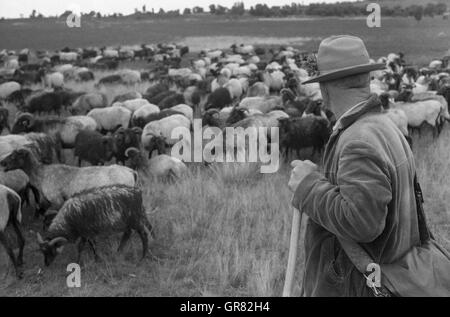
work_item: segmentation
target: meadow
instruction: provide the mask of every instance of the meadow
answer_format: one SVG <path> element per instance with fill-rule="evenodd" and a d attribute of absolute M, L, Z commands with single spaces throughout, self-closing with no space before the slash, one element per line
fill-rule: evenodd
<path fill-rule="evenodd" d="M 276 174 L 261 175 L 254 164 L 217 165 L 189 164 L 189 175 L 174 183 L 142 179 L 145 204 L 150 220 L 156 229 L 157 238 L 149 247 L 154 256 L 140 261 L 141 243 L 135 235 L 125 254 L 116 254 L 119 237 L 101 238 L 97 241 L 102 260 L 97 264 L 89 250 L 84 253 L 80 288 L 71 289 L 66 286 L 66 266 L 76 260 L 76 247 L 71 244 L 50 268 L 44 267 L 42 255 L 37 251 L 35 233 L 42 230 L 41 224 L 33 220 L 30 210 L 25 211 L 24 228 L 27 241 L 25 252 L 25 277 L 18 282 L 12 275 L 12 270 L 0 274 L 0 296 L 281 296 L 287 259 L 292 215 L 290 204 L 292 195 L 287 186 L 290 169 L 285 163 Z M 348 33 L 361 36 L 365 41 L 371 54 L 376 57 L 399 51 L 405 52 L 408 60 L 424 64 L 449 49 L 450 22 L 437 19 L 425 19 L 419 23 L 412 19 L 385 19 L 380 30 L 366 28 L 364 19 L 277 20 L 217 21 L 206 19 L 201 21 L 185 21 L 177 20 L 150 22 L 145 21 L 122 23 L 106 21 L 87 23 L 79 30 L 72 30 L 50 21 L 44 21 L 34 29 L 28 23 L 5 21 L 0 22 L 0 46 L 7 48 L 38 48 L 57 49 L 68 45 L 72 47 L 94 45 L 133 44 L 143 42 L 175 42 L 197 43 L 204 48 L 221 43 L 219 35 L 232 40 L 246 39 L 277 38 L 276 46 L 294 39 L 293 45 L 305 50 L 316 50 L 320 39 L 332 34 Z M 450 251 L 450 186 L 447 178 L 450 173 L 450 128 L 448 122 L 441 135 L 434 140 L 429 129 L 413 136 L 417 170 L 425 197 L 425 207 L 430 226 L 440 242 Z M 298 295 L 301 284 L 303 260 L 302 240 L 298 255 L 294 295 Z M 93 91 L 93 84 L 68 83 L 68 87 L 76 90 Z M 111 99 L 127 89 L 116 87 L 103 90 Z M 142 84 L 135 88 L 143 93 L 148 84 Z M 448 32 L 444 40 L 437 37 L 440 32 Z M 15 109 L 8 105 L 13 122 Z M 136 68 L 146 67 L 141 62 Z M 201 42 L 207 36 L 210 42 Z M 265 44 L 274 45 L 268 39 Z"/>
<path fill-rule="evenodd" d="M 131 45 L 144 43 L 167 42 L 185 43 L 190 46 L 193 52 L 208 48 L 228 48 L 231 44 L 251 41 L 261 45 L 293 45 L 305 51 L 316 51 L 322 38 L 335 34 L 349 34 L 359 36 L 363 38 L 372 57 L 377 58 L 391 52 L 404 52 L 412 63 L 421 65 L 426 64 L 433 58 L 441 58 L 450 46 L 450 21 L 439 18 L 425 18 L 419 22 L 412 18 L 381 18 L 381 28 L 367 28 L 365 17 L 353 18 L 317 18 L 265 19 L 246 18 L 234 19 L 206 16 L 193 16 L 189 18 L 155 19 L 138 20 L 129 17 L 82 20 L 80 28 L 68 28 L 62 19 L 27 20 L 8 20 L 0 21 L 0 49 L 21 49 L 25 48 L 57 50 L 68 46 L 73 48 L 90 46 Z"/>

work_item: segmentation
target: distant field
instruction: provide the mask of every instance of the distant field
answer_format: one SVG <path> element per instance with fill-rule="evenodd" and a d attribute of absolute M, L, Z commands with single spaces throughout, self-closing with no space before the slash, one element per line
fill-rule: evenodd
<path fill-rule="evenodd" d="M 365 41 L 370 52 L 373 57 L 383 56 L 391 52 L 403 51 L 412 62 L 426 65 L 431 59 L 441 57 L 450 47 L 450 21 L 439 18 L 424 18 L 420 23 L 412 18 L 382 18 L 382 27 L 370 29 L 363 18 L 277 19 L 252 19 L 232 20 L 206 16 L 187 19 L 183 18 L 160 20 L 135 20 L 127 18 L 117 19 L 83 20 L 81 29 L 70 29 L 60 20 L 51 19 L 39 21 L 17 20 L 0 21 L 0 48 L 21 49 L 26 47 L 34 49 L 61 49 L 66 46 L 76 47 L 135 44 L 161 42 L 182 42 L 193 45 L 194 50 L 217 47 L 224 44 L 220 37 L 225 36 L 230 40 L 239 43 L 243 41 L 250 42 L 255 41 L 260 45 L 279 45 L 285 42 L 307 51 L 316 50 L 322 38 L 335 34 L 351 34 L 362 37 Z"/>

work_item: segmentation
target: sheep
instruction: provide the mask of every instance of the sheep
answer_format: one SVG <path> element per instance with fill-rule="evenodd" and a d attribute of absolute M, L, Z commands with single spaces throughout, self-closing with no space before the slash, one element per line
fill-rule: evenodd
<path fill-rule="evenodd" d="M 142 172 L 145 176 L 150 177 L 176 179 L 181 178 L 187 171 L 187 167 L 182 161 L 178 159 L 164 154 L 160 155 L 154 157 L 149 160 L 144 156 L 141 153 L 138 148 L 130 148 L 126 150 L 126 155 L 129 159 L 130 163 L 130 167 L 139 172 Z"/>
<path fill-rule="evenodd" d="M 148 240 L 147 229 L 154 238 L 153 228 L 147 218 L 143 204 L 142 193 L 138 188 L 120 185 L 114 185 L 86 190 L 77 194 L 65 202 L 51 223 L 44 238 L 37 232 L 37 240 L 40 250 L 44 256 L 44 264 L 49 267 L 57 255 L 61 253 L 65 244 L 74 243 L 81 238 L 78 244 L 78 263 L 81 263 L 81 255 L 86 242 L 88 241 L 97 260 L 99 259 L 92 240 L 99 234 L 104 233 L 110 234 L 124 232 L 117 252 L 122 252 L 131 235 L 133 229 L 139 234 L 143 247 L 142 258 L 145 258 L 148 251 Z"/>
<path fill-rule="evenodd" d="M 85 167 L 81 168 L 58 164 L 44 165 L 40 163 L 29 149 L 23 148 L 14 151 L 0 162 L 0 166 L 7 172 L 12 170 L 21 169 L 29 176 L 31 184 L 38 189 L 43 200 L 47 202 L 54 208 L 59 209 L 66 200 L 82 190 L 117 184 L 121 184 L 129 186 L 136 186 L 137 180 L 137 174 L 132 170 L 126 167 L 116 165 L 112 165 L 107 167 Z"/>
<path fill-rule="evenodd" d="M 276 96 L 274 97 L 270 97 L 266 98 L 262 97 L 247 97 L 242 100 L 239 105 L 239 107 L 244 108 L 246 108 L 250 110 L 258 110 L 263 113 L 267 113 L 273 110 L 278 107 L 282 106 L 282 100 L 280 97 Z"/>
<path fill-rule="evenodd" d="M 141 93 L 135 91 L 131 91 L 117 96 L 113 99 L 113 104 L 117 102 L 124 102 L 129 100 L 140 99 L 142 98 L 142 94 L 139 94 Z"/>
<path fill-rule="evenodd" d="M 16 134 L 34 132 L 42 132 L 55 137 L 55 140 L 60 142 L 62 148 L 73 148 L 75 145 L 75 139 L 78 133 L 83 130 L 89 130 L 93 131 L 97 129 L 97 123 L 93 118 L 86 116 L 74 116 L 63 118 L 49 118 L 43 119 L 35 118 L 29 113 L 22 113 L 17 117 L 12 129 L 12 133 Z"/>
<path fill-rule="evenodd" d="M 22 219 L 21 208 L 21 199 L 19 195 L 11 189 L 3 185 L 0 185 L 0 242 L 6 250 L 9 257 L 15 269 L 17 278 L 22 278 L 22 273 L 19 268 L 19 267 L 23 265 L 23 252 L 25 245 L 25 240 L 20 228 L 20 224 Z M 16 234 L 19 245 L 19 253 L 17 257 L 15 257 L 13 249 L 9 244 L 5 233 L 5 229 L 10 226 L 12 226 Z"/>
<path fill-rule="evenodd" d="M 59 59 L 64 62 L 74 62 L 78 60 L 79 59 L 79 55 L 75 52 L 60 52 L 59 55 Z"/>
<path fill-rule="evenodd" d="M 21 86 L 19 83 L 15 82 L 8 82 L 0 84 L 0 100 L 4 100 L 6 99 L 13 93 L 21 90 Z"/>
<path fill-rule="evenodd" d="M 122 83 L 126 85 L 133 85 L 141 82 L 141 75 L 139 71 L 124 69 L 125 70 L 121 70 L 118 74 L 121 78 Z"/>
<path fill-rule="evenodd" d="M 180 104 L 176 106 L 170 108 L 171 110 L 179 112 L 183 114 L 192 122 L 193 122 L 193 109 L 189 106 L 185 104 Z"/>
<path fill-rule="evenodd" d="M 152 114 L 156 114 L 160 113 L 160 110 L 158 106 L 149 103 L 141 107 L 133 113 L 131 120 L 131 126 L 134 127 L 139 127 L 143 128 L 148 122 L 146 122 L 145 118 L 146 118 Z"/>
<path fill-rule="evenodd" d="M 62 73 L 58 72 L 56 72 L 46 75 L 45 80 L 46 83 L 48 87 L 53 88 L 63 88 L 64 86 L 64 76 Z"/>
<path fill-rule="evenodd" d="M 102 93 L 98 92 L 94 92 L 92 93 L 88 93 L 83 95 L 78 98 L 68 110 L 70 111 L 72 115 L 86 115 L 90 110 L 98 108 L 104 108 L 108 106 L 108 99 L 106 95 Z"/>
<path fill-rule="evenodd" d="M 29 192 L 32 192 L 37 203 L 40 201 L 40 194 L 38 190 L 32 184 L 31 186 L 29 178 L 22 170 L 13 170 L 15 171 L 6 172 L 0 171 L 0 184 L 5 186 L 11 189 L 17 193 L 21 198 L 22 203 L 22 207 L 26 202 L 30 206 L 29 196 Z"/>
<path fill-rule="evenodd" d="M 205 110 L 211 109 L 213 108 L 217 109 L 221 109 L 228 106 L 232 104 L 232 98 L 230 93 L 228 89 L 224 88 L 218 88 L 218 89 L 214 91 L 209 95 L 205 106 Z"/>
<path fill-rule="evenodd" d="M 185 102 L 184 95 L 182 94 L 176 93 L 165 98 L 158 103 L 159 108 L 162 110 L 170 108 L 180 104 L 184 104 Z"/>
<path fill-rule="evenodd" d="M 290 150 L 296 150 L 298 157 L 300 149 L 309 147 L 313 147 L 313 156 L 316 151 L 321 152 L 324 146 L 327 142 L 331 134 L 330 124 L 328 120 L 317 116 L 309 116 L 301 118 L 283 118 L 279 120 L 280 147 L 283 149 L 287 159 L 288 159 Z"/>
<path fill-rule="evenodd" d="M 445 97 L 444 98 L 445 91 L 446 90 L 442 89 L 441 90 L 437 92 L 437 94 L 430 92 L 421 93 L 417 94 L 413 94 L 410 100 L 408 101 L 415 102 L 429 100 L 437 100 L 441 105 L 441 114 L 444 119 L 448 121 L 450 121 L 450 115 L 448 109 L 448 103 Z M 448 87 L 448 91 L 450 91 L 450 87 Z"/>
<path fill-rule="evenodd" d="M 399 109 L 403 110 L 408 118 L 408 125 L 412 128 L 420 128 L 422 124 L 426 122 L 434 128 L 434 136 L 440 133 L 442 128 L 441 115 L 441 105 L 439 101 L 435 100 L 426 100 L 412 103 L 400 102 L 394 104 L 393 106 L 395 109 Z"/>
<path fill-rule="evenodd" d="M 23 135 L 9 135 L 0 137 L 0 159 L 1 159 L 9 155 L 16 150 L 22 148 L 26 148 L 33 152 L 33 153 L 39 161 L 45 164 L 49 164 L 53 162 L 55 158 L 59 158 L 60 149 L 58 143 L 51 137 L 45 134 L 41 133 L 30 133 Z"/>
<path fill-rule="evenodd" d="M 70 105 L 69 101 L 65 98 L 66 96 L 60 92 L 54 91 L 45 91 L 41 93 L 33 96 L 28 100 L 28 101 L 23 110 L 27 112 L 40 114 L 54 112 L 58 114 L 61 112 L 61 108 L 65 105 Z"/>
<path fill-rule="evenodd" d="M 225 127 L 230 126 L 248 117 L 248 110 L 241 108 L 232 108 L 230 112 L 224 110 L 227 108 L 225 108 L 220 111 L 217 109 L 210 109 L 205 112 L 202 119 L 203 126 L 217 127 L 223 130 Z"/>
<path fill-rule="evenodd" d="M 148 100 L 151 104 L 159 105 L 163 100 L 171 96 L 176 95 L 176 92 L 169 90 L 165 90 L 167 91 L 164 91 L 152 96 L 153 95 L 144 95 L 144 98 Z"/>
<path fill-rule="evenodd" d="M 114 139 L 110 136 L 104 136 L 97 131 L 83 130 L 78 133 L 76 137 L 75 142 L 74 156 L 78 158 L 78 164 L 81 168 L 82 161 L 86 161 L 95 166 L 100 164 L 103 165 L 111 160 L 115 152 Z"/>
<path fill-rule="evenodd" d="M 141 107 L 149 104 L 148 100 L 144 99 L 135 99 L 133 100 L 129 100 L 122 102 L 117 102 L 113 103 L 112 107 L 116 107 L 118 106 L 123 107 L 129 110 L 133 113 Z"/>
<path fill-rule="evenodd" d="M 247 92 L 247 97 L 268 97 L 270 93 L 269 88 L 268 86 L 261 82 L 256 82 L 251 86 Z"/>
<path fill-rule="evenodd" d="M 124 128 L 128 128 L 131 120 L 132 112 L 126 108 L 118 106 L 119 107 L 112 107 L 100 109 L 94 109 L 89 112 L 87 116 L 92 118 L 96 121 L 97 125 L 97 130 L 102 131 L 111 131 L 115 130 L 119 126 Z"/>
<path fill-rule="evenodd" d="M 113 136 L 114 140 L 114 154 L 117 163 L 121 162 L 124 166 L 127 158 L 125 154 L 126 150 L 131 147 L 135 147 L 140 148 L 140 141 L 143 130 L 139 127 L 135 127 L 131 129 L 120 128 L 114 132 Z"/>
<path fill-rule="evenodd" d="M 240 99 L 244 92 L 244 90 L 242 86 L 241 81 L 235 78 L 233 78 L 229 80 L 223 87 L 229 90 L 231 98 L 234 99 Z"/>
<path fill-rule="evenodd" d="M 9 124 L 9 113 L 8 109 L 1 107 L 0 108 L 0 134 L 2 133 L 4 129 L 8 129 L 9 133 L 11 130 Z"/>
<path fill-rule="evenodd" d="M 135 127 L 143 128 L 148 124 L 151 122 L 156 121 L 175 115 L 183 115 L 184 117 L 184 113 L 170 109 L 161 110 L 163 111 L 148 114 L 148 115 L 139 118 L 134 126 Z"/>
<path fill-rule="evenodd" d="M 144 148 L 149 152 L 150 157 L 152 153 L 155 145 L 155 143 L 163 141 L 167 145 L 174 145 L 178 140 L 172 138 L 172 131 L 177 128 L 185 128 L 190 130 L 191 126 L 191 121 L 183 115 L 173 115 L 162 119 L 158 121 L 154 121 L 149 123 L 144 127 L 141 139 L 142 144 Z"/>

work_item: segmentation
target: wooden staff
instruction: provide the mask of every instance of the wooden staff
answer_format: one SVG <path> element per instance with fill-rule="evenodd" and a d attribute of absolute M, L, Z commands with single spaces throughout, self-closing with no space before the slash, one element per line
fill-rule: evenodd
<path fill-rule="evenodd" d="M 288 263 L 286 271 L 284 288 L 283 289 L 283 297 L 290 297 L 292 292 L 292 288 L 295 271 L 299 238 L 301 222 L 302 222 L 302 213 L 296 208 L 292 207 L 293 211 L 293 216 L 291 232 L 289 252 Z"/>

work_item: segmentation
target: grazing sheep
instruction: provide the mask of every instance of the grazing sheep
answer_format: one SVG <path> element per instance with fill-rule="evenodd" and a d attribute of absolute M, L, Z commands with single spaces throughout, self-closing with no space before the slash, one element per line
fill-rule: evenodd
<path fill-rule="evenodd" d="M 86 161 L 92 165 L 96 166 L 99 165 L 103 165 L 111 160 L 115 152 L 114 139 L 110 136 L 104 136 L 100 133 L 96 131 L 82 130 L 76 135 L 75 143 L 74 156 L 78 158 L 78 164 L 81 168 L 82 161 Z"/>
<path fill-rule="evenodd" d="M 64 76 L 62 73 L 58 72 L 56 72 L 46 75 L 45 80 L 48 87 L 53 88 L 63 88 L 64 86 Z"/>
<path fill-rule="evenodd" d="M 112 85 L 118 85 L 123 83 L 122 78 L 120 75 L 116 74 L 112 75 L 108 75 L 100 79 L 96 85 L 95 85 L 97 88 L 103 85 L 103 86 Z"/>
<path fill-rule="evenodd" d="M 232 98 L 230 93 L 228 89 L 224 88 L 218 88 L 218 89 L 214 91 L 209 95 L 205 106 L 205 110 L 213 109 L 221 109 L 231 105 L 232 103 Z"/>
<path fill-rule="evenodd" d="M 154 157 L 149 160 L 136 148 L 130 148 L 126 151 L 126 155 L 129 159 L 130 163 L 130 167 L 139 172 L 142 172 L 145 176 L 150 177 L 152 176 L 158 178 L 173 178 L 177 179 L 182 177 L 187 171 L 186 165 L 180 160 L 176 158 L 166 155 L 159 155 Z"/>
<path fill-rule="evenodd" d="M 55 161 L 55 158 L 60 158 L 60 150 L 59 143 L 55 141 L 52 137 L 42 133 L 30 133 L 23 135 L 9 135 L 0 137 L 0 160 L 5 157 L 9 155 L 16 150 L 21 148 L 25 148 L 30 150 L 36 157 L 39 161 L 45 164 L 50 164 Z"/>
<path fill-rule="evenodd" d="M 170 108 L 171 110 L 179 112 L 183 114 L 192 122 L 193 122 L 193 109 L 189 106 L 184 104 L 180 104 L 176 106 Z"/>
<path fill-rule="evenodd" d="M 328 120 L 317 116 L 306 116 L 308 117 L 296 118 L 283 118 L 279 120 L 280 146 L 283 149 L 287 160 L 290 150 L 296 150 L 298 157 L 300 149 L 304 148 L 313 147 L 313 156 L 316 151 L 321 152 L 328 140 L 331 134 L 331 131 Z"/>
<path fill-rule="evenodd" d="M 117 184 L 122 184 L 128 186 L 136 186 L 137 178 L 137 174 L 132 170 L 126 167 L 116 165 L 112 165 L 107 167 L 85 167 L 81 168 L 58 164 L 44 165 L 39 162 L 31 151 L 27 149 L 17 149 L 0 162 L 5 171 L 9 171 L 19 169 L 23 170 L 30 178 L 30 183 L 39 190 L 43 199 L 49 202 L 53 208 L 59 209 L 66 200 L 75 194 L 84 190 Z"/>
<path fill-rule="evenodd" d="M 117 164 L 121 162 L 124 166 L 127 158 L 125 153 L 127 149 L 132 147 L 139 148 L 140 146 L 140 142 L 143 130 L 139 127 L 135 127 L 130 129 L 120 128 L 114 132 L 113 136 L 114 140 L 114 154 Z"/>
<path fill-rule="evenodd" d="M 247 97 L 242 100 L 239 105 L 240 108 L 246 108 L 249 110 L 257 110 L 263 113 L 267 113 L 277 108 L 282 106 L 282 100 L 279 96 L 275 96 L 273 97 L 267 97 L 269 98 L 261 97 Z"/>
<path fill-rule="evenodd" d="M 156 142 L 163 140 L 166 145 L 171 145 L 175 144 L 179 140 L 175 139 L 172 139 L 172 131 L 177 128 L 185 128 L 190 130 L 191 126 L 191 121 L 183 115 L 172 115 L 172 116 L 164 118 L 158 121 L 154 121 L 149 123 L 144 127 L 141 140 L 143 147 L 149 152 L 150 157 L 152 153 Z"/>
<path fill-rule="evenodd" d="M 159 102 L 158 105 L 161 110 L 168 109 L 180 104 L 184 104 L 185 102 L 184 95 L 182 94 L 177 93 L 169 96 L 168 96 Z"/>
<path fill-rule="evenodd" d="M 21 210 L 21 198 L 17 193 L 5 186 L 0 185 L 0 242 L 6 250 L 9 257 L 12 262 L 16 272 L 16 277 L 21 278 L 23 273 L 18 269 L 23 263 L 23 252 L 25 244 L 25 240 L 20 229 L 20 225 L 22 217 Z M 19 253 L 17 257 L 15 257 L 13 249 L 9 244 L 5 233 L 5 229 L 10 226 L 12 226 L 17 236 L 19 247 Z"/>
<path fill-rule="evenodd" d="M 139 94 L 141 93 L 135 91 L 131 91 L 117 96 L 113 99 L 113 104 L 117 102 L 125 102 L 129 100 L 141 99 L 142 98 L 142 94 Z"/>
<path fill-rule="evenodd" d="M 131 121 L 131 126 L 134 127 L 139 127 L 143 128 L 148 122 L 147 120 L 146 122 L 146 118 L 151 115 L 160 113 L 160 110 L 158 106 L 151 104 L 147 104 L 141 107 L 133 113 Z"/>
<path fill-rule="evenodd" d="M 97 123 L 93 118 L 86 116 L 74 116 L 63 118 L 55 117 L 57 118 L 47 118 L 43 119 L 35 118 L 31 113 L 22 113 L 17 117 L 11 132 L 15 134 L 34 132 L 42 132 L 54 137 L 56 141 L 60 142 L 62 148 L 73 148 L 75 144 L 75 139 L 78 133 L 83 130 L 88 130 L 95 131 L 97 127 Z"/>
<path fill-rule="evenodd" d="M 124 128 L 128 128 L 131 120 L 132 112 L 126 108 L 118 106 L 119 107 L 111 107 L 100 109 L 94 109 L 89 112 L 87 116 L 92 118 L 96 121 L 97 125 L 97 130 L 105 132 L 106 131 L 113 131 L 119 126 Z"/>
<path fill-rule="evenodd" d="M 37 239 L 40 249 L 44 256 L 45 265 L 49 266 L 58 254 L 62 252 L 64 245 L 68 243 L 74 243 L 81 238 L 78 247 L 78 258 L 77 263 L 81 263 L 81 255 L 86 242 L 88 242 L 98 260 L 98 257 L 92 240 L 101 233 L 113 234 L 123 232 L 123 236 L 119 245 L 118 252 L 122 251 L 129 239 L 133 229 L 139 234 L 143 245 L 142 259 L 146 256 L 148 249 L 148 241 L 147 230 L 154 236 L 153 229 L 146 216 L 143 204 L 142 194 L 140 190 L 133 187 L 115 185 L 111 186 L 86 190 L 74 196 L 64 203 L 49 227 L 44 240 L 38 232 Z"/>
<path fill-rule="evenodd" d="M 11 189 L 17 193 L 21 198 L 22 203 L 22 207 L 26 202 L 30 206 L 29 195 L 30 190 L 33 194 L 36 202 L 39 203 L 40 199 L 40 194 L 38 190 L 33 186 L 30 183 L 29 177 L 21 170 L 15 170 L 7 172 L 0 171 L 0 184 L 5 186 Z"/>
<path fill-rule="evenodd" d="M 61 52 L 60 51 L 59 56 L 60 61 L 65 62 L 74 62 L 78 60 L 79 59 L 79 55 L 75 52 Z"/>
<path fill-rule="evenodd" d="M 240 99 L 244 92 L 244 90 L 241 81 L 235 78 L 233 78 L 229 80 L 223 87 L 229 90 L 231 98 L 234 100 L 235 99 Z"/>
<path fill-rule="evenodd" d="M 166 118 L 175 115 L 184 115 L 183 113 L 170 109 L 161 110 L 163 111 L 148 114 L 148 115 L 139 118 L 136 123 L 136 127 L 142 128 L 142 129 L 149 123 L 154 121 L 158 121 L 164 118 Z"/>
<path fill-rule="evenodd" d="M 153 96 L 151 95 L 144 95 L 144 98 L 148 100 L 151 104 L 159 105 L 163 100 L 171 96 L 176 95 L 176 92 L 169 90 L 167 90 L 159 93 Z"/>
<path fill-rule="evenodd" d="M 124 69 L 125 70 L 121 70 L 118 75 L 121 77 L 121 82 L 126 85 L 132 85 L 137 84 L 141 82 L 141 75 L 139 71 Z"/>
<path fill-rule="evenodd" d="M 247 97 L 261 97 L 265 98 L 269 96 L 270 93 L 269 88 L 268 86 L 261 82 L 256 82 L 250 87 L 247 93 Z"/>
<path fill-rule="evenodd" d="M 225 108 L 220 111 L 217 109 L 210 109 L 205 112 L 202 121 L 203 126 L 217 127 L 223 130 L 225 127 L 230 126 L 247 118 L 248 114 L 248 110 L 241 108 L 234 108 L 229 112 L 222 111 L 227 108 Z"/>
<path fill-rule="evenodd" d="M 129 110 L 133 113 L 141 107 L 149 104 L 148 100 L 144 99 L 135 99 L 133 100 L 129 100 L 122 102 L 116 102 L 111 106 L 115 107 L 120 106 L 118 107 L 123 107 Z"/>
<path fill-rule="evenodd" d="M 106 95 L 102 93 L 98 92 L 94 92 L 92 93 L 88 93 L 81 96 L 77 99 L 69 109 L 72 115 L 86 115 L 90 110 L 98 108 L 104 108 L 108 106 L 108 100 Z"/>
<path fill-rule="evenodd" d="M 8 82 L 0 84 L 0 100 L 4 100 L 6 99 L 13 93 L 21 90 L 21 86 L 19 83 L 15 82 Z"/>

